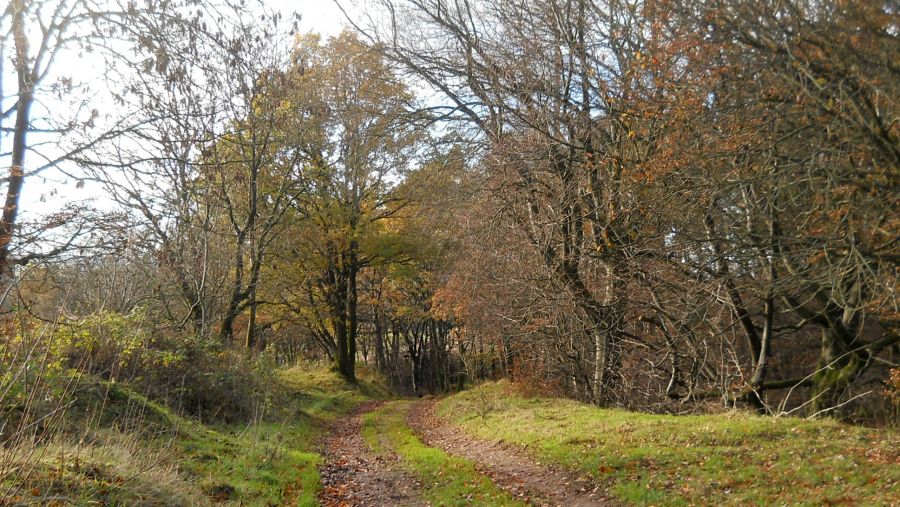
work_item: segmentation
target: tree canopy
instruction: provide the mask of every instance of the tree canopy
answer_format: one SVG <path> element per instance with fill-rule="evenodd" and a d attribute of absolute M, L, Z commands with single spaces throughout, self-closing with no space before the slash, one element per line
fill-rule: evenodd
<path fill-rule="evenodd" d="M 28 310 L 38 320 L 140 311 L 166 335 L 289 365 L 302 357 L 327 358 L 347 380 L 355 381 L 357 363 L 372 364 L 399 387 L 419 393 L 447 390 L 478 379 L 505 377 L 596 404 L 659 411 L 698 410 L 713 400 L 770 413 L 855 414 L 865 401 L 891 406 L 882 394 L 900 355 L 897 285 L 900 136 L 897 119 L 898 53 L 896 6 L 889 2 L 593 1 L 376 0 L 346 14 L 351 28 L 332 38 L 293 32 L 277 14 L 255 19 L 228 2 L 195 10 L 194 2 L 132 5 L 123 11 L 97 12 L 89 1 L 12 2 L 3 15 L 3 156 L 10 160 L 0 235 L 0 264 L 9 315 Z M 76 93 L 67 76 L 51 84 L 54 53 L 73 49 L 101 53 L 116 111 L 46 111 L 41 98 Z M 50 165 L 103 191 L 113 211 L 77 207 L 19 224 L 19 194 Z M 43 150 L 43 135 L 67 136 L 52 155 Z"/>

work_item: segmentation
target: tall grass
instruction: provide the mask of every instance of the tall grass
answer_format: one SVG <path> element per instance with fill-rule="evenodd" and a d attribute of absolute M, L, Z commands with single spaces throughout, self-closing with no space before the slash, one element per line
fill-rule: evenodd
<path fill-rule="evenodd" d="M 43 502 L 58 501 L 75 502 L 85 498 L 125 502 L 135 498 L 169 498 L 165 504 L 185 498 L 192 504 L 207 498 L 177 475 L 179 463 L 168 449 L 192 423 L 181 415 L 204 421 L 251 427 L 266 419 L 268 410 L 274 403 L 275 364 L 264 357 L 251 359 L 240 352 L 206 343 L 194 337 L 169 334 L 155 328 L 139 309 L 128 314 L 98 313 L 81 318 L 58 318 L 47 322 L 14 307 L 0 319 L 0 503 L 28 501 Z"/>

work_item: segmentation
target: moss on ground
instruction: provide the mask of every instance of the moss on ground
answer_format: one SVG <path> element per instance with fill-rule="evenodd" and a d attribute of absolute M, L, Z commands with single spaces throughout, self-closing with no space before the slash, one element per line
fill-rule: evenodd
<path fill-rule="evenodd" d="M 639 505 L 752 504 L 820 504 L 885 505 L 900 504 L 900 434 L 895 430 L 877 430 L 841 424 L 835 421 L 764 417 L 740 413 L 692 416 L 666 416 L 597 408 L 569 400 L 525 397 L 517 394 L 507 382 L 484 385 L 442 400 L 437 411 L 475 437 L 518 444 L 540 460 L 550 460 L 593 477 L 619 499 Z"/>

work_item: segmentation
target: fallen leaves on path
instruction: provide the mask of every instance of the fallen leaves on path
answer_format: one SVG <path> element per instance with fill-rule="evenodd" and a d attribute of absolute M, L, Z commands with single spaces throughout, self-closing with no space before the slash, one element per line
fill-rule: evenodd
<path fill-rule="evenodd" d="M 413 506 L 426 505 L 419 497 L 420 486 L 416 480 L 400 470 L 395 460 L 373 454 L 368 448 L 361 435 L 361 419 L 364 414 L 379 407 L 384 402 L 368 402 L 362 404 L 351 413 L 335 422 L 329 435 L 324 443 L 325 462 L 320 468 L 322 488 L 318 498 L 323 507 L 390 506 Z"/>

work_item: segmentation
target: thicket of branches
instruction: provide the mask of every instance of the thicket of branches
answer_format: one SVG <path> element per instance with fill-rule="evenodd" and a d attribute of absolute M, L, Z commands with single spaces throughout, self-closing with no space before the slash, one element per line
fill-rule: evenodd
<path fill-rule="evenodd" d="M 250 15 L 240 5 L 177 3 L 101 7 L 85 0 L 12 3 L 3 14 L 2 151 L 11 160 L 0 232 L 0 266 L 5 292 L 0 401 L 29 428 L 29 373 L 48 359 L 93 376 L 139 382 L 148 393 L 194 413 L 216 414 L 239 406 L 226 398 L 256 396 L 259 369 L 319 356 L 352 381 L 358 361 L 373 364 L 398 386 L 420 393 L 454 389 L 474 380 L 506 376 L 535 388 L 603 404 L 674 412 L 741 403 L 766 411 L 884 417 L 892 400 L 882 395 L 900 355 L 897 294 L 898 87 L 896 11 L 890 2 L 703 2 L 552 0 L 379 0 L 346 11 L 354 30 L 326 40 L 314 35 L 289 35 L 290 25 L 272 15 Z M 54 170 L 103 195 L 98 210 L 82 204 L 48 216 L 19 212 L 21 189 Z M 107 65 L 104 100 L 57 70 L 54 47 L 64 56 L 82 51 Z M 55 99 L 78 107 L 48 107 Z"/>
<path fill-rule="evenodd" d="M 889 2 L 793 2 L 499 1 L 384 0 L 355 26 L 409 74 L 434 89 L 433 110 L 477 147 L 481 190 L 467 203 L 467 234 L 446 285 L 456 292 L 455 318 L 468 332 L 490 337 L 501 348 L 504 371 L 598 403 L 675 409 L 669 400 L 721 399 L 727 403 L 748 402 L 764 410 L 826 413 L 859 396 L 882 392 L 887 367 L 897 367 L 897 218 L 898 152 L 896 11 Z"/>

